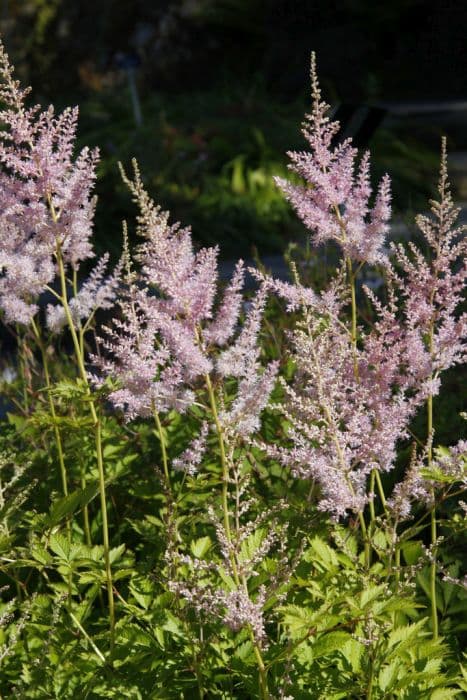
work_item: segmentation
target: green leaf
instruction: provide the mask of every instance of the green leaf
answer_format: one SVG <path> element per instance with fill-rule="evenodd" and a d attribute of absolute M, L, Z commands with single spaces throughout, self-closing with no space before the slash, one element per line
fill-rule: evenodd
<path fill-rule="evenodd" d="M 361 659 L 365 652 L 365 648 L 363 644 L 355 639 L 351 638 L 344 644 L 340 651 L 341 651 L 344 657 L 351 667 L 354 673 L 359 673 L 361 669 Z"/>
<path fill-rule="evenodd" d="M 424 628 L 427 621 L 425 618 L 413 624 L 402 626 L 392 630 L 389 635 L 387 644 L 389 649 L 394 648 L 390 653 L 387 658 L 391 658 L 414 643 L 414 636 L 419 640 L 421 636 L 425 636 Z"/>
<path fill-rule="evenodd" d="M 97 482 L 88 484 L 84 489 L 76 490 L 66 496 L 62 497 L 53 503 L 48 514 L 45 519 L 45 525 L 48 527 L 53 527 L 58 524 L 64 518 L 74 513 L 77 509 L 82 508 L 94 499 L 99 492 L 99 487 Z"/>
<path fill-rule="evenodd" d="M 141 577 L 139 578 L 133 578 L 129 585 L 130 591 L 135 599 L 143 609 L 147 610 L 149 607 L 154 597 L 154 584 L 146 578 Z"/>
<path fill-rule="evenodd" d="M 68 561 L 70 553 L 70 544 L 66 537 L 58 533 L 51 535 L 49 542 L 49 546 L 52 551 L 61 559 Z"/>
<path fill-rule="evenodd" d="M 234 656 L 241 660 L 244 663 L 248 665 L 254 665 L 256 662 L 254 654 L 254 649 L 252 643 L 248 640 L 238 645 L 235 651 Z"/>
<path fill-rule="evenodd" d="M 316 555 L 316 559 L 328 570 L 337 568 L 339 564 L 336 552 L 319 537 L 315 537 L 311 542 L 311 548 Z"/>
<path fill-rule="evenodd" d="M 72 514 L 81 504 L 82 493 L 81 490 L 77 490 L 59 499 L 53 503 L 50 509 L 49 514 L 46 520 L 48 526 L 52 527 L 58 524 L 65 517 Z"/>
<path fill-rule="evenodd" d="M 289 605 L 280 609 L 283 614 L 282 622 L 288 627 L 290 635 L 294 638 L 303 636 L 313 628 L 314 626 L 313 612 L 310 610 L 304 607 L 296 605 Z"/>
<path fill-rule="evenodd" d="M 360 598 L 360 607 L 364 610 L 370 607 L 372 602 L 378 599 L 384 600 L 387 595 L 387 588 L 383 585 L 378 585 L 376 586 L 369 586 L 361 593 Z"/>
<path fill-rule="evenodd" d="M 380 672 L 378 677 L 379 685 L 381 690 L 385 691 L 389 689 L 393 686 L 397 679 L 400 668 L 400 663 L 394 659 L 391 663 L 383 667 Z"/>
<path fill-rule="evenodd" d="M 52 558 L 48 551 L 40 544 L 38 543 L 31 547 L 30 552 L 32 557 L 37 561 L 45 566 L 52 564 Z"/>
<path fill-rule="evenodd" d="M 342 650 L 345 646 L 352 638 L 350 634 L 344 631 L 334 631 L 336 632 L 331 632 L 319 638 L 311 647 L 314 659 Z"/>
<path fill-rule="evenodd" d="M 448 688 L 438 688 L 433 691 L 430 696 L 430 700 L 450 700 L 455 697 L 458 696 L 461 691 L 456 689 Z"/>
<path fill-rule="evenodd" d="M 212 544 L 212 542 L 209 536 L 205 536 L 191 542 L 190 548 L 192 553 L 196 558 L 201 559 L 206 555 Z"/>
<path fill-rule="evenodd" d="M 125 550 L 125 544 L 122 544 L 118 546 L 118 547 L 110 549 L 109 554 L 110 563 L 113 564 L 120 559 L 122 555 Z"/>
<path fill-rule="evenodd" d="M 416 564 L 423 556 L 423 552 L 422 545 L 421 541 L 415 540 L 411 540 L 404 543 L 401 548 L 405 559 L 406 563 L 411 566 Z"/>

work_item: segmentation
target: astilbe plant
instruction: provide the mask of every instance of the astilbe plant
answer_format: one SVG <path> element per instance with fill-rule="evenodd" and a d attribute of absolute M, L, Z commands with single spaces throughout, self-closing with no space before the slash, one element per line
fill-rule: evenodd
<path fill-rule="evenodd" d="M 29 108 L 2 48 L 0 58 L 2 112 L 0 192 L 0 305 L 4 320 L 18 334 L 18 376 L 8 388 L 18 410 L 0 430 L 0 450 L 15 454 L 15 463 L 28 466 L 28 487 L 22 466 L 0 465 L 0 588 L 6 604 L 0 610 L 1 694 L 37 697 L 362 698 L 454 698 L 465 685 L 457 671 L 459 632 L 453 617 L 465 606 L 462 572 L 441 537 L 447 531 L 455 543 L 465 523 L 466 441 L 447 448 L 436 444 L 436 412 L 432 408 L 445 370 L 465 360 L 465 318 L 460 309 L 465 280 L 465 241 L 450 194 L 444 144 L 438 197 L 429 216 L 418 217 L 422 244 L 389 245 L 390 183 L 386 175 L 372 195 L 368 152 L 360 158 L 350 139 L 338 145 L 339 125 L 329 118 L 312 59 L 312 109 L 303 130 L 311 150 L 290 154 L 295 180 L 276 180 L 310 232 L 311 246 L 338 245 L 342 259 L 325 290 L 304 286 L 295 267 L 289 283 L 253 269 L 257 290 L 245 293 L 245 265 L 239 261 L 227 286 L 219 280 L 218 247 L 197 248 L 189 229 L 175 223 L 149 196 L 136 162 L 131 176 L 121 172 L 137 207 L 137 245 L 131 251 L 125 226 L 122 260 L 112 272 L 104 255 L 83 282 L 77 277 L 81 266 L 92 257 L 93 189 L 97 153 L 84 149 L 75 157 L 77 111 Z M 266 336 L 271 317 L 288 327 L 281 358 Z M 366 270 L 375 266 L 385 285 L 381 294 L 359 283 Z M 42 324 L 38 301 L 44 291 L 53 297 Z M 426 430 L 415 439 L 414 417 L 425 410 Z M 72 354 L 63 358 L 56 350 L 71 340 Z M 101 309 L 108 311 L 106 324 L 96 325 Z"/>
<path fill-rule="evenodd" d="M 48 291 L 59 304 L 59 309 L 49 309 L 49 324 L 56 331 L 65 319 L 72 338 L 77 372 L 83 385 L 94 429 L 97 464 L 99 475 L 111 637 L 114 629 L 114 610 L 109 548 L 101 427 L 96 405 L 90 391 L 84 360 L 84 336 L 98 303 L 107 306 L 117 287 L 117 276 L 100 285 L 105 261 L 101 261 L 79 294 L 77 287 L 77 274 L 80 263 L 94 255 L 91 240 L 95 202 L 91 196 L 98 153 L 85 148 L 74 158 L 78 109 L 68 109 L 56 116 L 53 107 L 43 111 L 37 106 L 30 108 L 24 104 L 28 91 L 21 90 L 2 46 L 0 51 L 1 99 L 4 105 L 0 118 L 5 128 L 1 133 L 0 159 L 2 164 L 1 181 L 2 212 L 0 225 L 1 255 L 0 303 L 6 323 L 23 324 L 31 328 L 42 357 L 44 375 L 59 462 L 63 493 L 68 496 L 68 478 L 61 433 L 58 424 L 52 391 L 46 347 L 36 318 L 38 310 L 37 299 L 42 292 Z M 101 294 L 95 297 L 99 286 Z"/>
<path fill-rule="evenodd" d="M 288 467 L 296 477 L 309 479 L 319 487 L 318 507 L 338 518 L 353 512 L 360 520 L 368 568 L 371 562 L 371 539 L 375 526 L 376 483 L 387 526 L 392 528 L 396 567 L 400 567 L 397 532 L 398 519 L 408 516 L 411 500 L 429 501 L 431 509 L 431 601 L 433 638 L 438 636 L 436 573 L 437 534 L 434 493 L 423 473 L 423 467 L 432 468 L 432 445 L 434 437 L 433 398 L 439 391 L 441 372 L 465 359 L 466 316 L 458 311 L 465 289 L 465 227 L 455 226 L 458 213 L 452 202 L 447 180 L 446 149 L 443 141 L 438 201 L 432 202 L 432 217 L 420 216 L 417 221 L 430 257 L 410 242 L 407 253 L 402 244 L 392 246 L 393 260 L 384 250 L 389 201 L 388 181 L 384 179 L 377 195 L 370 224 L 365 226 L 365 216 L 369 212 L 368 155 L 363 156 L 356 185 L 353 174 L 355 153 L 348 142 L 333 148 L 331 138 L 337 134 L 338 125 L 329 121 L 322 101 L 312 61 L 313 110 L 304 130 L 312 152 L 292 154 L 292 169 L 306 179 L 306 187 L 278 181 L 311 231 L 311 243 L 318 244 L 331 238 L 340 244 L 343 254 L 342 266 L 331 288 L 318 297 L 305 296 L 298 281 L 295 288 L 270 280 L 268 285 L 287 300 L 289 309 L 302 306 L 304 316 L 291 336 L 296 372 L 295 384 L 284 386 L 286 401 L 279 407 L 289 424 L 287 435 L 291 445 L 264 445 L 265 452 Z M 393 499 L 386 503 L 382 474 L 395 468 L 398 445 L 409 436 L 411 423 L 417 409 L 426 402 L 428 418 L 425 450 L 409 466 L 406 479 L 396 486 Z M 363 288 L 374 307 L 375 318 L 370 327 L 357 323 L 356 279 L 365 264 L 383 263 L 388 283 L 388 301 L 384 305 L 371 290 Z M 351 319 L 346 320 L 346 302 L 351 308 Z M 364 515 L 367 503 L 370 517 L 369 527 Z M 357 227 L 354 216 L 355 210 L 361 211 Z M 458 484 L 464 481 L 456 470 Z M 353 198 L 350 207 L 345 197 Z"/>

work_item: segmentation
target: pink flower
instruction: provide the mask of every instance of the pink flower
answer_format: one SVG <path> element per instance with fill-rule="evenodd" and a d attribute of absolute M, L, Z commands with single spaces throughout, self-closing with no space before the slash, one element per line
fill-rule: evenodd
<path fill-rule="evenodd" d="M 374 205 L 370 206 L 372 191 L 369 179 L 369 153 L 365 153 L 359 165 L 356 164 L 357 152 L 350 139 L 333 148 L 332 142 L 339 130 L 339 122 L 331 122 L 328 116 L 329 106 L 321 100 L 321 94 L 316 75 L 315 55 L 312 54 L 311 74 L 313 107 L 304 124 L 303 133 L 309 144 L 311 151 L 288 153 L 291 160 L 290 169 L 304 180 L 305 184 L 299 185 L 280 178 L 275 179 L 296 210 L 299 216 L 312 233 L 312 241 L 318 245 L 332 239 L 339 243 L 346 257 L 361 262 L 385 264 L 387 258 L 384 248 L 390 214 L 390 182 L 388 176 L 384 176 L 378 188 Z"/>
<path fill-rule="evenodd" d="M 94 183 L 97 152 L 84 148 L 74 161 L 72 156 L 76 135 L 77 109 L 68 109 L 56 116 L 52 107 L 41 112 L 39 107 L 27 108 L 24 103 L 28 91 L 22 91 L 12 77 L 13 70 L 3 49 L 0 44 L 0 75 L 3 82 L 0 91 L 3 108 L 0 112 L 0 120 L 5 128 L 0 131 L 0 161 L 3 166 L 0 176 L 0 288 L 0 307 L 4 312 L 6 322 L 27 324 L 38 309 L 34 300 L 54 279 L 56 272 L 55 258 L 59 249 L 65 263 L 76 269 L 81 261 L 94 255 L 90 239 L 92 231 L 94 208 L 91 192 Z"/>

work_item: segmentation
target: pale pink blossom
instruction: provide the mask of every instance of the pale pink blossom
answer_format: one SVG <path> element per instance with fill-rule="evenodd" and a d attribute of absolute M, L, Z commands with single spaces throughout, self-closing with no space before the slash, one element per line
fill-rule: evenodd
<path fill-rule="evenodd" d="M 369 176 L 369 153 L 365 153 L 359 164 L 357 164 L 357 153 L 350 138 L 334 147 L 333 140 L 340 128 L 338 122 L 331 122 L 328 116 L 329 107 L 321 98 L 321 93 L 316 74 L 315 57 L 312 53 L 311 77 L 313 106 L 311 114 L 306 116 L 303 132 L 311 151 L 293 152 L 288 153 L 291 160 L 290 169 L 304 180 L 304 184 L 296 184 L 279 177 L 276 181 L 296 210 L 299 216 L 312 233 L 311 241 L 317 245 L 333 240 L 339 243 L 346 257 L 359 262 L 386 264 L 385 240 L 389 229 L 388 224 L 390 216 L 390 182 L 388 176 L 384 176 L 378 188 L 374 204 L 370 205 L 372 193 Z"/>
<path fill-rule="evenodd" d="M 105 277 L 106 270 L 109 258 L 109 254 L 104 254 L 100 259 L 80 288 L 77 294 L 68 301 L 73 321 L 76 327 L 80 325 L 82 321 L 89 322 L 97 309 L 109 309 L 113 307 L 120 281 L 121 263 L 117 266 L 112 274 Z M 67 323 L 65 311 L 62 305 L 47 305 L 47 326 L 54 332 L 60 331 Z"/>
<path fill-rule="evenodd" d="M 37 310 L 36 299 L 46 287 L 52 283 L 56 274 L 56 257 L 59 253 L 66 264 L 76 269 L 81 261 L 93 256 L 91 237 L 93 223 L 94 205 L 91 194 L 94 183 L 97 152 L 84 148 L 73 160 L 73 152 L 76 138 L 77 108 L 65 110 L 62 114 L 56 115 L 52 106 L 42 112 L 38 106 L 30 108 L 25 107 L 26 90 L 22 90 L 12 76 L 13 71 L 3 48 L 0 44 L 0 77 L 2 81 L 0 92 L 3 108 L 0 112 L 0 121 L 3 127 L 0 133 L 0 162 L 3 166 L 0 175 L 0 304 L 7 322 L 28 324 Z"/>
<path fill-rule="evenodd" d="M 191 443 L 189 447 L 178 457 L 172 460 L 172 466 L 177 471 L 181 471 L 193 476 L 197 472 L 206 450 L 206 442 L 209 431 L 209 424 L 205 420 L 201 426 L 199 434 Z"/>

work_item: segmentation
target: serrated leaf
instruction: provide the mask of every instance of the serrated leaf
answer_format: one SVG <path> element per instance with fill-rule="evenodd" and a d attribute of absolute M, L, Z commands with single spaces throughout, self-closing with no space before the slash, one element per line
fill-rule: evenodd
<path fill-rule="evenodd" d="M 125 550 L 125 544 L 122 544 L 117 547 L 110 549 L 109 554 L 109 559 L 111 564 L 113 564 L 120 559 Z"/>
<path fill-rule="evenodd" d="M 183 627 L 181 623 L 170 611 L 166 611 L 166 618 L 164 624 L 162 625 L 162 629 L 173 634 L 177 636 L 183 636 L 184 632 Z"/>
<path fill-rule="evenodd" d="M 150 647 L 153 645 L 153 640 L 150 634 L 136 624 L 125 622 L 125 624 L 119 627 L 118 631 L 120 638 L 130 641 L 133 645 L 139 646 Z"/>
<path fill-rule="evenodd" d="M 254 649 L 252 643 L 248 640 L 238 645 L 235 651 L 234 656 L 242 660 L 243 662 L 248 664 L 248 661 L 254 660 Z"/>
<path fill-rule="evenodd" d="M 376 586 L 369 586 L 361 593 L 360 598 L 360 605 L 363 610 L 371 606 L 370 604 L 374 601 L 378 599 L 383 599 L 387 594 L 387 588 L 383 585 Z"/>
<path fill-rule="evenodd" d="M 31 547 L 30 552 L 32 557 L 38 562 L 46 566 L 50 564 L 53 561 L 51 556 L 47 550 L 40 544 L 36 544 Z"/>
<path fill-rule="evenodd" d="M 422 542 L 415 540 L 411 540 L 404 543 L 401 548 L 405 560 L 407 564 L 411 566 L 416 564 L 423 556 Z"/>
<path fill-rule="evenodd" d="M 49 514 L 46 519 L 47 525 L 50 527 L 57 525 L 62 519 L 71 514 L 80 506 L 82 493 L 81 490 L 77 490 L 59 499 L 52 504 L 49 511 Z"/>
<path fill-rule="evenodd" d="M 351 638 L 342 647 L 341 651 L 344 657 L 351 667 L 354 673 L 358 673 L 361 668 L 361 660 L 363 655 L 365 651 L 365 648 L 363 644 L 355 639 Z"/>
<path fill-rule="evenodd" d="M 147 610 L 149 607 L 154 597 L 154 584 L 146 578 L 139 578 L 137 579 L 133 578 L 129 585 L 130 591 L 135 599 L 143 609 Z"/>
<path fill-rule="evenodd" d="M 93 500 L 99 492 L 98 482 L 89 484 L 83 489 L 78 489 L 74 491 L 66 496 L 60 498 L 51 505 L 49 513 L 45 518 L 45 526 L 52 527 L 60 523 L 63 518 L 74 513 L 77 509 L 82 508 Z"/>
<path fill-rule="evenodd" d="M 413 638 L 422 634 L 422 631 L 426 624 L 426 619 L 423 619 L 413 624 L 401 626 L 391 631 L 389 635 L 387 644 L 389 649 L 395 647 L 388 656 L 388 659 L 391 658 L 409 645 L 413 643 Z"/>
<path fill-rule="evenodd" d="M 394 684 L 397 679 L 398 674 L 400 667 L 400 663 L 394 660 L 391 663 L 383 667 L 380 672 L 378 678 L 379 685 L 381 690 L 385 691 L 391 688 Z"/>
<path fill-rule="evenodd" d="M 204 557 L 209 550 L 212 544 L 212 542 L 209 536 L 205 536 L 191 542 L 190 548 L 192 553 L 196 558 L 201 559 Z"/>
<path fill-rule="evenodd" d="M 49 542 L 49 546 L 52 551 L 61 559 L 68 561 L 70 552 L 70 544 L 66 537 L 58 533 L 51 535 Z"/>
<path fill-rule="evenodd" d="M 327 544 L 319 537 L 314 537 L 311 543 L 311 547 L 314 552 L 317 556 L 318 561 L 323 564 L 326 569 L 330 570 L 338 567 L 338 560 L 336 552 Z"/>
<path fill-rule="evenodd" d="M 290 635 L 294 638 L 303 636 L 305 634 L 314 626 L 313 613 L 307 608 L 296 605 L 288 605 L 288 606 L 281 608 L 283 623 L 288 627 Z"/>
<path fill-rule="evenodd" d="M 342 649 L 347 643 L 352 638 L 350 634 L 344 631 L 334 631 L 336 632 L 331 632 L 317 639 L 311 647 L 314 659 L 331 654 Z"/>
<path fill-rule="evenodd" d="M 461 691 L 451 688 L 437 688 L 432 692 L 430 696 L 430 700 L 450 700 L 458 696 Z"/>

